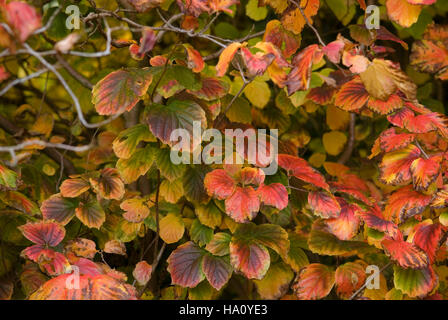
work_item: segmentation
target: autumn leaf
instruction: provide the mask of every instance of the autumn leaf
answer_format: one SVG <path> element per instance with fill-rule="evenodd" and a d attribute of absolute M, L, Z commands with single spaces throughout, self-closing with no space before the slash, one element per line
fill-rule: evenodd
<path fill-rule="evenodd" d="M 428 257 L 425 252 L 414 245 L 402 240 L 394 240 L 386 239 L 381 242 L 381 244 L 384 249 L 386 254 L 391 257 L 391 259 L 398 263 L 402 268 L 420 269 L 428 266 L 429 262 Z"/>
<path fill-rule="evenodd" d="M 335 272 L 328 267 L 322 264 L 317 263 L 309 265 L 300 272 L 293 286 L 293 290 L 300 300 L 316 300 L 321 299 L 328 295 L 332 289 L 334 285 L 335 281 Z"/>
<path fill-rule="evenodd" d="M 152 75 L 148 69 L 131 69 L 124 69 L 112 72 L 96 84 L 92 91 L 92 101 L 98 113 L 102 115 L 110 115 L 122 113 L 126 110 L 131 110 L 146 92 L 152 80 Z"/>
<path fill-rule="evenodd" d="M 4 5 L 4 15 L 8 23 L 18 35 L 20 41 L 23 42 L 38 29 L 42 26 L 41 16 L 37 12 L 35 8 L 31 6 L 24 2 L 18 1 L 12 1 Z"/>
<path fill-rule="evenodd" d="M 309 89 L 312 65 L 317 63 L 321 60 L 323 56 L 323 52 L 318 45 L 310 45 L 296 55 L 293 60 L 292 63 L 294 67 L 289 74 L 285 82 L 289 95 L 299 90 L 303 91 Z"/>
<path fill-rule="evenodd" d="M 303 15 L 299 8 L 293 5 L 291 5 L 284 13 L 283 11 L 282 22 L 283 26 L 288 30 L 293 32 L 295 34 L 300 34 L 303 28 L 307 22 L 307 20 L 312 24 L 313 22 L 312 17 L 316 15 L 319 9 L 320 1 L 318 0 L 301 0 L 297 2 L 303 10 Z"/>

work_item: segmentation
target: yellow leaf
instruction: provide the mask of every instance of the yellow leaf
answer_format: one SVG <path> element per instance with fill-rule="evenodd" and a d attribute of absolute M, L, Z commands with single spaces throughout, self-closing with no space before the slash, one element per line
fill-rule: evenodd
<path fill-rule="evenodd" d="M 331 105 L 327 107 L 326 114 L 326 122 L 328 126 L 329 126 L 331 130 L 344 130 L 347 126 L 349 122 L 349 114 L 348 112 L 334 106 Z"/>
<path fill-rule="evenodd" d="M 268 271 L 263 279 L 259 280 L 254 280 L 258 292 L 263 299 L 267 299 L 271 300 L 280 298 L 288 291 L 289 285 L 293 278 L 294 274 L 290 267 L 282 262 L 272 265 Z"/>
<path fill-rule="evenodd" d="M 345 144 L 347 142 L 347 138 L 345 134 L 339 131 L 330 131 L 332 132 L 325 133 L 323 136 L 323 143 L 324 147 L 328 154 L 336 156 L 342 152 Z"/>
<path fill-rule="evenodd" d="M 184 194 L 183 187 L 181 180 L 179 179 L 173 181 L 169 181 L 168 178 L 161 183 L 160 188 L 160 193 L 163 198 L 168 202 L 172 203 L 176 203 L 183 195 Z"/>
<path fill-rule="evenodd" d="M 266 82 L 258 80 L 254 80 L 245 87 L 244 93 L 247 98 L 250 102 L 250 103 L 259 108 L 264 108 L 270 100 L 271 94 L 270 88 Z"/>
<path fill-rule="evenodd" d="M 318 168 L 322 166 L 326 159 L 326 154 L 316 152 L 318 153 L 313 153 L 309 159 L 308 160 L 308 161 L 313 167 Z"/>
<path fill-rule="evenodd" d="M 381 59 L 374 59 L 367 69 L 359 75 L 366 89 L 370 95 L 377 99 L 380 99 L 384 101 L 388 99 L 390 95 L 399 90 L 405 94 L 407 98 L 412 100 L 416 99 L 416 93 L 417 87 L 401 69 L 394 65 L 392 61 Z"/>
<path fill-rule="evenodd" d="M 175 214 L 170 213 L 160 220 L 160 236 L 162 240 L 168 244 L 174 243 L 180 240 L 184 234 L 185 228 L 184 222 L 180 216 Z"/>
<path fill-rule="evenodd" d="M 45 113 L 40 115 L 30 129 L 29 132 L 34 135 L 43 135 L 47 137 L 51 134 L 53 128 L 54 122 L 54 118 L 52 114 Z"/>

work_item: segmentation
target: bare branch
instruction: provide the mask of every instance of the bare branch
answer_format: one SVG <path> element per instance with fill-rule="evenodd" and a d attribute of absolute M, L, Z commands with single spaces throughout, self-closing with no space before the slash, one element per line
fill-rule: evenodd
<path fill-rule="evenodd" d="M 93 86 L 92 83 L 77 71 L 71 67 L 71 65 L 59 54 L 57 54 L 56 57 L 58 61 L 67 71 L 70 75 L 74 78 L 82 85 L 88 89 L 92 90 Z"/>
<path fill-rule="evenodd" d="M 32 139 L 23 142 L 19 144 L 11 146 L 0 146 L 0 152 L 6 152 L 10 153 L 12 159 L 9 165 L 12 166 L 16 166 L 19 159 L 16 154 L 16 151 L 22 150 L 29 146 L 37 145 L 41 146 L 45 148 L 53 148 L 62 149 L 75 152 L 83 152 L 89 150 L 92 146 L 91 144 L 87 145 L 79 146 L 73 146 L 65 144 L 59 143 L 52 143 L 36 139 Z"/>
<path fill-rule="evenodd" d="M 29 80 L 37 77 L 43 74 L 44 73 L 50 71 L 46 68 L 44 68 L 42 69 L 37 71 L 25 77 L 19 78 L 16 79 L 10 82 L 1 90 L 0 91 L 0 96 L 4 95 L 4 94 L 17 84 L 25 82 Z"/>
<path fill-rule="evenodd" d="M 73 101 L 80 121 L 86 128 L 97 128 L 109 123 L 121 115 L 122 114 L 117 114 L 104 121 L 94 124 L 88 123 L 84 117 L 79 101 L 78 97 L 74 93 L 65 80 L 62 75 L 37 52 L 32 49 L 27 43 L 22 44 L 28 52 L 37 59 L 52 72 L 53 72 L 65 89 Z"/>

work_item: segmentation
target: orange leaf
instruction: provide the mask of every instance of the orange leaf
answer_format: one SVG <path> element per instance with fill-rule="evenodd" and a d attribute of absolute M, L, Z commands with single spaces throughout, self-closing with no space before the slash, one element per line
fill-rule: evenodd
<path fill-rule="evenodd" d="M 304 268 L 300 273 L 296 281 L 293 285 L 293 289 L 298 298 L 302 300 L 314 300 L 321 299 L 328 295 L 333 287 L 335 282 L 335 272 L 328 267 L 322 264 L 317 263 L 313 263 Z"/>
<path fill-rule="evenodd" d="M 220 77 L 224 76 L 227 71 L 229 65 L 238 49 L 241 48 L 242 44 L 238 42 L 233 42 L 224 49 L 220 55 L 218 62 L 216 66 L 216 74 L 219 78 Z"/>
<path fill-rule="evenodd" d="M 442 159 L 441 156 L 434 156 L 427 159 L 423 158 L 419 158 L 413 161 L 410 168 L 412 175 L 414 187 L 417 191 L 427 190 L 430 184 L 438 177 L 440 170 L 440 163 Z"/>
<path fill-rule="evenodd" d="M 236 183 L 228 174 L 225 170 L 221 169 L 216 169 L 211 172 L 207 173 L 204 180 L 204 185 L 206 189 L 208 194 L 217 198 L 221 200 L 227 198 L 232 195 L 235 190 Z"/>
<path fill-rule="evenodd" d="M 283 26 L 288 30 L 296 34 L 300 34 L 303 28 L 307 22 L 299 9 L 295 6 L 292 6 L 286 10 L 283 14 L 282 21 Z M 313 21 L 312 18 L 315 14 L 316 16 L 320 4 L 319 0 L 301 0 L 297 1 L 302 9 L 304 14 L 307 18 L 308 21 L 312 24 Z"/>
<path fill-rule="evenodd" d="M 411 217 L 418 214 L 422 213 L 425 208 L 430 204 L 433 195 L 426 195 L 413 190 L 411 186 L 406 186 L 401 188 L 389 196 L 387 204 L 384 211 L 384 215 L 388 220 L 398 222 L 402 222 Z"/>
<path fill-rule="evenodd" d="M 257 191 L 260 196 L 261 202 L 267 205 L 273 206 L 282 211 L 288 204 L 288 193 L 285 186 L 279 183 L 274 183 L 269 185 L 262 185 Z"/>
<path fill-rule="evenodd" d="M 357 110 L 363 107 L 367 102 L 369 98 L 369 94 L 365 88 L 363 83 L 360 78 L 357 76 L 350 81 L 346 83 L 342 86 L 338 92 L 335 97 L 335 105 L 346 111 L 352 111 Z"/>
<path fill-rule="evenodd" d="M 391 20 L 397 23 L 403 27 L 409 27 L 417 21 L 421 11 L 422 7 L 418 5 L 412 4 L 411 5 L 411 1 L 405 0 L 387 0 L 386 3 L 387 12 Z"/>
<path fill-rule="evenodd" d="M 384 156 L 380 165 L 380 176 L 382 181 L 388 184 L 395 184 L 393 185 L 408 183 L 411 179 L 411 175 L 410 168 L 413 161 L 419 157 L 421 152 L 419 148 L 413 145 L 406 146 L 408 147 L 388 153 Z"/>
<path fill-rule="evenodd" d="M 341 209 L 338 217 L 325 220 L 329 231 L 336 236 L 339 240 L 349 240 L 353 238 L 358 232 L 360 221 L 358 217 L 355 213 L 359 208 L 357 205 L 348 203 L 339 197 L 338 199 Z"/>
<path fill-rule="evenodd" d="M 88 181 L 82 178 L 71 178 L 73 179 L 68 179 L 63 181 L 60 187 L 61 195 L 64 197 L 74 198 L 80 195 L 86 191 L 90 189 L 90 185 Z"/>
<path fill-rule="evenodd" d="M 324 192 L 313 192 L 308 193 L 308 202 L 312 209 L 315 214 L 323 218 L 334 218 L 338 217 L 341 211 L 341 208 L 335 197 L 332 194 Z"/>
<path fill-rule="evenodd" d="M 349 262 L 339 266 L 336 270 L 335 275 L 336 291 L 339 296 L 344 299 L 348 298 L 365 283 L 367 277 L 366 274 L 365 269 L 367 265 L 361 261 L 357 261 L 355 262 Z"/>
<path fill-rule="evenodd" d="M 192 71 L 196 73 L 201 72 L 204 68 L 205 64 L 201 54 L 190 45 L 188 44 L 184 44 L 185 49 L 186 49 L 188 61 L 188 68 L 192 69 Z"/>
<path fill-rule="evenodd" d="M 426 255 L 424 251 L 412 244 L 402 240 L 385 239 L 380 243 L 384 249 L 386 254 L 391 257 L 391 259 L 398 263 L 402 267 L 406 269 L 407 268 L 419 269 L 428 266 L 429 262 L 428 256 Z"/>
<path fill-rule="evenodd" d="M 252 220 L 257 214 L 259 210 L 260 204 L 260 200 L 257 193 L 253 188 L 254 187 L 248 186 L 250 187 L 236 187 L 235 192 L 229 197 L 225 201 L 226 213 L 237 222 L 242 223 Z"/>
<path fill-rule="evenodd" d="M 316 63 L 320 62 L 323 56 L 323 52 L 318 45 L 314 44 L 307 47 L 294 57 L 293 62 L 292 61 L 294 67 L 288 75 L 285 85 L 287 86 L 288 92 L 288 96 L 295 92 L 299 90 L 303 91 L 309 89 L 311 74 L 312 65 Z"/>

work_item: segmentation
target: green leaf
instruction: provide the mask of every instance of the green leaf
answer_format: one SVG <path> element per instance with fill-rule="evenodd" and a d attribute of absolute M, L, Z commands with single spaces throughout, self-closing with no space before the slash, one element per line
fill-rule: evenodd
<path fill-rule="evenodd" d="M 204 246 L 212 240 L 213 236 L 213 229 L 210 228 L 200 223 L 199 219 L 195 219 L 192 224 L 190 230 L 190 234 L 191 240 L 192 240 L 197 243 L 201 246 Z"/>
<path fill-rule="evenodd" d="M 246 6 L 246 15 L 252 19 L 253 20 L 258 21 L 262 20 L 266 18 L 268 13 L 268 10 L 266 6 L 258 6 L 258 0 L 249 0 L 249 1 Z"/>
<path fill-rule="evenodd" d="M 157 167 L 160 171 L 163 177 L 167 178 L 168 180 L 172 181 L 181 177 L 184 173 L 187 167 L 183 164 L 175 164 L 171 161 L 170 156 L 170 149 L 165 148 L 163 149 L 159 149 L 156 154 L 156 159 L 155 157 Z"/>

